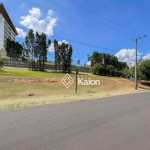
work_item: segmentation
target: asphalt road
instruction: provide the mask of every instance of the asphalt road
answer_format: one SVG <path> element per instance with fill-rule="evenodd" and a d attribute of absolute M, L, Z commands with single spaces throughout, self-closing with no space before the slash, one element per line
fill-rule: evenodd
<path fill-rule="evenodd" d="M 0 150 L 150 150 L 150 93 L 140 93 L 138 94 L 133 94 L 129 95 L 112 97 L 93 100 L 82 101 L 67 103 L 40 106 L 21 109 L 15 110 L 4 111 L 0 111 Z"/>

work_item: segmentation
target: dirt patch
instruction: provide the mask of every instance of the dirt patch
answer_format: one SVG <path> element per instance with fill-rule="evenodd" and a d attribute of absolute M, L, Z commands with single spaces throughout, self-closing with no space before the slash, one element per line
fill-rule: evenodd
<path fill-rule="evenodd" d="M 0 80 L 0 82 L 6 82 L 4 83 L 8 82 L 12 82 L 25 83 L 29 84 L 32 83 L 30 84 L 35 83 L 50 84 L 56 84 L 61 82 L 61 78 L 57 77 L 53 77 L 47 78 L 43 77 L 45 78 L 35 78 L 21 77 L 1 77 Z"/>
<path fill-rule="evenodd" d="M 53 84 L 61 82 L 59 81 L 61 80 L 54 78 L 55 79 L 47 78 L 42 79 L 44 78 L 40 79 L 14 79 L 13 82 L 17 82 L 26 83 L 42 83 L 46 84 L 53 83 Z"/>
<path fill-rule="evenodd" d="M 78 91 L 79 92 L 75 93 L 75 82 L 67 89 L 65 87 L 61 82 L 62 77 L 11 77 L 1 76 L 0 79 L 0 110 L 5 109 L 11 109 L 20 107 L 24 107 L 36 105 L 49 104 L 55 103 L 68 102 L 78 100 L 83 100 L 88 99 L 99 98 L 109 96 L 119 95 L 132 93 L 139 92 L 143 92 L 149 89 L 150 89 L 150 87 L 140 84 L 139 85 L 138 90 L 134 90 L 134 82 L 127 79 L 119 78 L 104 78 L 96 77 L 91 79 L 99 79 L 100 81 L 100 85 L 93 85 L 95 86 L 89 85 L 88 86 L 80 85 L 78 87 Z M 73 79 L 75 80 L 75 76 Z"/>

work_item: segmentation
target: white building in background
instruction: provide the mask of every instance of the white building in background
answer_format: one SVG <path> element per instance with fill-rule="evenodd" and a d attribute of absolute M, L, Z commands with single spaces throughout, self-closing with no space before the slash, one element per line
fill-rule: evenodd
<path fill-rule="evenodd" d="M 12 22 L 3 4 L 1 2 L 0 5 L 0 56 L 2 57 L 6 57 L 6 51 L 4 49 L 5 39 L 10 38 L 10 39 L 15 41 L 15 36 L 19 35 L 18 34 L 17 31 Z"/>

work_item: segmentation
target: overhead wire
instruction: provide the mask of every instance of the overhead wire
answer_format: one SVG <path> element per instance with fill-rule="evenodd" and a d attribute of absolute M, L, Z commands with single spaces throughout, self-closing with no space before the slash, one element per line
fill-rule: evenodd
<path fill-rule="evenodd" d="M 88 46 L 92 47 L 99 48 L 112 51 L 117 51 L 119 50 L 114 50 L 112 49 L 99 46 L 97 46 L 89 44 L 82 42 L 81 42 L 74 40 L 62 37 L 52 35 L 50 36 L 54 37 L 67 40 L 72 42 Z M 89 25 L 77 20 L 67 16 L 63 15 L 64 16 L 68 18 L 72 19 L 83 24 L 90 26 L 103 31 L 108 33 L 112 34 L 126 38 L 130 39 L 127 37 L 126 37 L 116 34 L 100 29 L 93 26 Z M 87 17 L 85 18 L 90 19 L 97 22 L 107 26 L 111 28 L 113 28 L 113 27 L 107 25 L 93 19 L 85 16 L 81 14 L 77 13 L 76 14 L 83 16 L 81 17 Z M 138 31 L 133 30 L 122 25 L 114 22 L 106 18 L 103 19 L 107 19 L 107 20 L 119 25 L 123 27 L 133 31 L 136 32 Z M 99 15 L 83 7 L 85 9 L 88 11 L 90 11 L 90 12 L 99 16 L 101 17 L 103 17 Z M 28 0 L 25 0 L 32 3 L 34 3 Z M 66 1 L 69 1 L 75 4 L 75 3 L 69 0 Z M 76 13 L 75 12 L 69 9 L 68 10 L 73 12 Z M 119 31 L 126 33 L 126 32 L 119 30 Z M 118 30 L 119 29 L 114 28 L 114 29 Z M 83 6 L 77 5 L 81 7 Z M 40 6 L 44 8 L 46 7 Z M 25 28 L 29 30 L 31 29 Z M 62 7 L 61 5 L 58 6 Z M 58 13 L 61 15 L 63 14 Z M 48 0 L 46 1 L 51 1 L 49 0 Z M 65 9 L 67 9 L 66 6 Z M 148 46 L 147 43 L 146 45 Z M 36 5 L 38 5 L 37 3 Z M 46 9 L 48 9 L 47 7 Z M 21 28 L 23 28 L 22 26 Z M 47 33 L 46 35 L 48 35 Z M 1 36 L 0 38 L 2 38 Z M 87 57 L 86 55 L 85 57 Z"/>
<path fill-rule="evenodd" d="M 150 47 L 143 39 L 143 43 L 150 49 Z"/>
<path fill-rule="evenodd" d="M 71 42 L 84 45 L 92 47 L 94 47 L 107 50 L 112 51 L 116 51 L 117 52 L 120 50 L 117 50 L 106 48 L 99 46 L 91 45 L 86 43 L 80 42 L 73 40 L 63 37 L 61 37 L 52 35 L 50 36 L 54 37 L 67 40 L 67 41 L 71 41 Z M 17 25 L 19 28 L 23 28 L 27 30 L 31 30 L 25 27 L 21 27 Z M 36 31 L 35 32 L 41 33 L 43 32 Z M 78 54 L 72 54 L 74 55 L 78 55 Z M 0 37 L 0 38 L 4 38 L 5 37 Z M 79 54 L 79 56 L 81 56 L 81 54 Z M 46 35 L 48 35 L 47 33 Z M 124 51 L 123 53 L 125 53 Z M 84 57 L 86 57 L 85 55 Z M 15 24 L 15 26 L 16 26 L 16 25 Z M 84 55 L 82 55 L 82 56 L 83 56 Z M 76 56 L 76 58 L 77 58 L 77 57 Z"/>
<path fill-rule="evenodd" d="M 116 50 L 112 49 L 99 46 L 89 44 L 82 42 L 81 42 L 74 40 L 63 37 L 51 35 L 53 37 L 59 38 L 60 39 L 64 39 L 71 42 L 83 45 L 87 46 L 92 47 L 103 49 L 111 51 L 115 51 L 118 52 L 118 50 Z M 18 26 L 20 28 L 26 29 L 27 30 L 31 30 L 29 29 L 28 28 L 23 26 L 24 27 L 16 25 L 12 24 L 17 27 Z M 35 32 L 41 33 L 43 32 L 36 31 Z M 5 37 L 0 37 L 0 38 L 4 38 Z M 47 34 L 46 34 L 46 35 L 50 36 Z M 0 22 L 2 22 L 1 20 Z M 4 23 L 4 22 L 3 21 L 3 23 Z"/>
<path fill-rule="evenodd" d="M 127 29 L 133 31 L 134 32 L 141 33 L 141 32 L 131 29 L 121 24 L 111 20 L 112 19 L 109 19 L 98 14 L 80 5 L 72 1 L 68 0 L 67 1 L 69 2 L 87 11 L 102 18 L 115 24 Z M 143 33 L 142 32 L 142 34 L 143 34 Z"/>
<path fill-rule="evenodd" d="M 103 31 L 107 33 L 121 37 L 128 39 L 132 39 L 133 38 L 124 36 L 111 32 L 104 30 L 94 26 L 88 24 L 81 21 L 75 19 L 71 17 L 65 15 L 61 13 L 56 12 L 54 13 L 58 14 L 62 16 L 66 16 L 65 17 L 80 23 L 93 28 Z M 43 8 L 45 9 L 49 9 L 47 8 L 35 3 L 28 0 L 25 0 L 28 2 Z"/>
<path fill-rule="evenodd" d="M 81 14 L 77 12 L 63 6 L 59 4 L 57 4 L 57 3 L 50 0 L 47 0 L 47 1 L 56 5 L 65 9 L 78 15 L 88 19 L 96 22 L 108 27 L 122 32 L 127 34 L 134 35 L 136 34 L 132 34 L 121 30 L 113 27 L 101 22 L 94 19 Z"/>
<path fill-rule="evenodd" d="M 74 40 L 63 37 L 58 36 L 54 35 L 50 35 L 53 37 L 55 37 L 60 39 L 64 39 L 68 41 L 69 41 L 80 44 L 92 47 L 99 48 L 111 51 L 119 51 L 117 50 L 116 50 L 108 48 L 103 47 L 90 44 L 89 44 L 82 42 L 81 42 Z M 27 30 L 31 30 L 29 29 L 28 28 L 16 25 L 15 24 L 16 28 L 18 26 L 20 28 L 26 29 Z M 43 32 L 36 31 L 35 32 L 41 33 Z M 46 35 L 50 36 L 47 34 L 46 34 Z M 1 21 L 0 20 L 0 22 L 1 22 Z M 4 37 L 3 36 L 3 38 L 4 38 Z"/>

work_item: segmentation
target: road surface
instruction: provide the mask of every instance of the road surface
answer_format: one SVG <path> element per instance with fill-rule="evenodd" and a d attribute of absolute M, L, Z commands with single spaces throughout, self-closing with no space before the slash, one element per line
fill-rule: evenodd
<path fill-rule="evenodd" d="M 0 111 L 0 150 L 150 150 L 150 95 L 149 91 L 144 93 L 132 94 L 128 95 L 111 97 L 107 98 L 74 102 L 50 105 L 46 105 L 26 108 L 15 110 Z"/>

